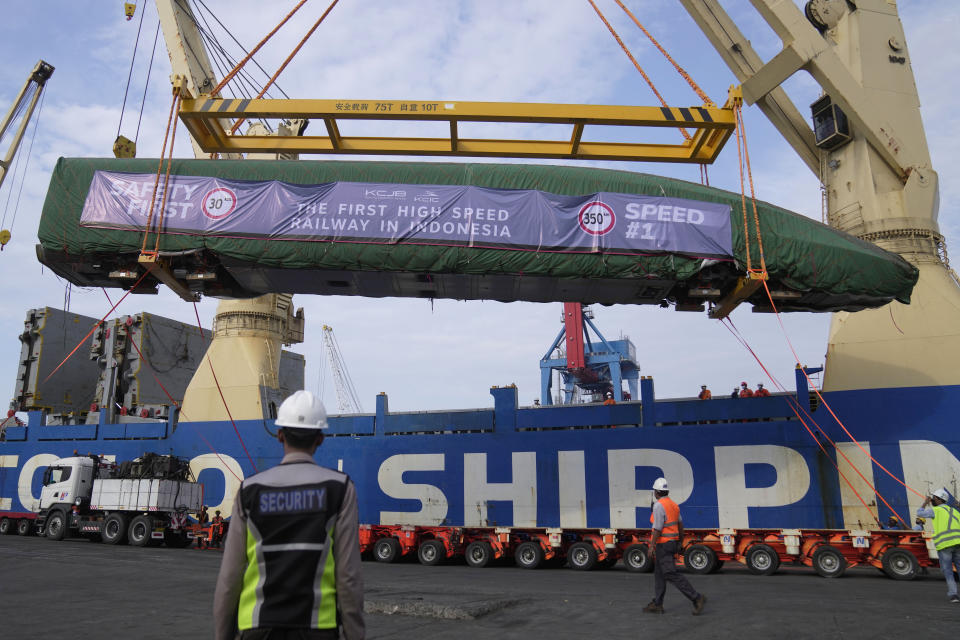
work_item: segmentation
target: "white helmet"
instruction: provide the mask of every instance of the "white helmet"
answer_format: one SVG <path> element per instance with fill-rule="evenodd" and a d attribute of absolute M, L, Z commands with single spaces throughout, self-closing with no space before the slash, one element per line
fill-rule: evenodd
<path fill-rule="evenodd" d="M 653 490 L 658 491 L 669 491 L 668 484 L 665 478 L 661 477 L 654 482 L 653 486 Z"/>
<path fill-rule="evenodd" d="M 312 392 L 300 389 L 284 400 L 278 411 L 278 416 L 275 422 L 276 426 L 306 429 L 328 429 L 327 415 L 323 405 L 320 401 Z"/>
<path fill-rule="evenodd" d="M 940 488 L 932 492 L 932 496 L 939 498 L 945 502 L 949 502 L 949 494 L 945 488 Z"/>

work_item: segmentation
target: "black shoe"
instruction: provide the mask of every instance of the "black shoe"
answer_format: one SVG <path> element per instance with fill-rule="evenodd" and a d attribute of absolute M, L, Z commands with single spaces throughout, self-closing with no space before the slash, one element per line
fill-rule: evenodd
<path fill-rule="evenodd" d="M 664 613 L 664 609 L 662 605 L 655 602 L 656 601 L 652 601 L 641 610 L 645 613 L 657 613 L 662 614 Z"/>
<path fill-rule="evenodd" d="M 695 615 L 700 615 L 704 608 L 707 599 L 705 595 L 700 594 L 694 602 L 694 606 L 692 614 Z"/>

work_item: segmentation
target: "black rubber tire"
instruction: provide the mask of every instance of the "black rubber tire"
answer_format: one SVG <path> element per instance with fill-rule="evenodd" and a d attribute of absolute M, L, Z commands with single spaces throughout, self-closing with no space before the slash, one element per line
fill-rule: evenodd
<path fill-rule="evenodd" d="M 711 573 L 718 573 L 722 568 L 724 564 L 724 561 L 718 559 Z"/>
<path fill-rule="evenodd" d="M 713 572 L 718 561 L 716 554 L 710 547 L 702 544 L 692 544 L 684 552 L 684 565 L 687 571 L 696 574 L 708 574 Z"/>
<path fill-rule="evenodd" d="M 440 564 L 447 558 L 447 549 L 442 541 L 433 539 L 423 542 L 418 549 L 418 559 L 421 564 L 427 566 L 435 566 Z"/>
<path fill-rule="evenodd" d="M 402 550 L 399 541 L 394 538 L 381 538 L 374 544 L 374 557 L 378 562 L 389 563 L 395 562 L 401 555 Z"/>
<path fill-rule="evenodd" d="M 827 578 L 834 578 L 842 576 L 847 567 L 847 561 L 837 549 L 828 545 L 822 545 L 815 550 L 812 557 L 813 567 L 820 576 Z"/>
<path fill-rule="evenodd" d="M 566 554 L 568 565 L 573 569 L 581 571 L 588 571 L 593 569 L 597 564 L 597 558 L 598 554 L 595 547 L 590 542 L 577 542 L 570 546 Z"/>
<path fill-rule="evenodd" d="M 623 564 L 628 571 L 642 573 L 650 573 L 654 568 L 654 562 L 648 546 L 640 543 L 628 546 L 623 555 Z"/>
<path fill-rule="evenodd" d="M 191 542 L 184 531 L 180 531 L 166 530 L 164 533 L 164 537 L 163 541 L 166 547 L 179 549 L 188 547 Z"/>
<path fill-rule="evenodd" d="M 120 513 L 111 513 L 105 519 L 101 525 L 101 538 L 103 543 L 111 545 L 126 544 L 127 540 L 127 535 L 128 521 L 125 515 Z"/>
<path fill-rule="evenodd" d="M 780 563 L 779 556 L 773 548 L 765 544 L 755 544 L 748 549 L 745 557 L 746 565 L 749 571 L 755 575 L 772 575 L 778 570 Z"/>
<path fill-rule="evenodd" d="M 614 567 L 619 562 L 619 558 L 609 553 L 605 559 L 598 561 L 597 568 L 602 569 L 609 569 Z"/>
<path fill-rule="evenodd" d="M 151 535 L 153 528 L 153 520 L 150 516 L 140 515 L 131 520 L 127 533 L 127 537 L 128 541 L 131 546 L 144 547 L 150 545 Z"/>
<path fill-rule="evenodd" d="M 920 566 L 916 557 L 910 552 L 900 548 L 892 547 L 887 549 L 881 557 L 881 561 L 884 573 L 890 578 L 896 580 L 912 580 L 916 578 L 919 573 Z"/>
<path fill-rule="evenodd" d="M 4 517 L 0 519 L 0 535 L 9 535 L 13 534 L 15 529 L 14 522 L 10 518 Z"/>
<path fill-rule="evenodd" d="M 17 521 L 16 531 L 17 535 L 22 536 L 31 536 L 34 532 L 34 521 L 26 518 L 23 518 Z"/>
<path fill-rule="evenodd" d="M 65 537 L 67 529 L 67 523 L 65 514 L 60 510 L 54 510 L 49 513 L 46 519 L 44 527 L 46 537 L 51 540 L 59 541 Z"/>
<path fill-rule="evenodd" d="M 545 554 L 540 542 L 526 541 L 517 546 L 514 553 L 515 564 L 520 567 L 527 569 L 536 569 L 543 565 Z"/>
<path fill-rule="evenodd" d="M 465 551 L 465 559 L 468 565 L 475 568 L 482 568 L 488 565 L 493 558 L 493 551 L 491 545 L 485 541 L 474 541 L 469 544 Z"/>

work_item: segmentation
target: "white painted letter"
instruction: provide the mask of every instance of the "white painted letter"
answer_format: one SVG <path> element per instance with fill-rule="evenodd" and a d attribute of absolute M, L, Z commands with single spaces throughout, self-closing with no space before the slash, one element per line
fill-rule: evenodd
<path fill-rule="evenodd" d="M 560 523 L 561 528 L 587 528 L 584 450 L 558 452 L 559 497 Z"/>
<path fill-rule="evenodd" d="M 752 445 L 748 446 L 725 446 L 715 447 L 715 456 L 719 517 L 719 526 L 723 528 L 749 528 L 748 507 L 755 506 L 761 507 L 780 506 L 791 504 L 803 498 L 810 487 L 810 476 L 807 464 L 800 453 L 791 448 L 774 445 Z M 746 488 L 745 469 L 746 464 L 765 464 L 774 467 L 777 480 L 770 487 L 756 488 Z"/>
<path fill-rule="evenodd" d="M 446 519 L 448 511 L 448 501 L 444 493 L 437 486 L 426 484 L 408 484 L 403 482 L 403 473 L 410 471 L 443 471 L 445 467 L 445 454 L 398 454 L 385 459 L 378 470 L 378 483 L 381 491 L 392 498 L 420 500 L 422 507 L 417 512 L 380 511 L 380 525 L 402 524 L 429 526 L 438 526 L 443 524 Z"/>
<path fill-rule="evenodd" d="M 627 528 L 648 527 L 649 523 L 638 523 L 636 513 L 637 507 L 650 507 L 653 500 L 652 487 L 644 487 L 639 490 L 636 486 L 636 467 L 651 467 L 659 469 L 668 482 L 670 489 L 670 496 L 678 505 L 688 499 L 693 492 L 693 473 L 691 465 L 686 458 L 676 452 L 660 449 L 626 449 L 608 451 L 608 470 L 610 509 L 610 528 Z"/>
<path fill-rule="evenodd" d="M 529 527 L 536 526 L 537 505 L 536 454 L 532 452 L 512 452 L 512 483 L 487 483 L 487 453 L 464 454 L 464 526 L 489 526 L 487 502 L 492 501 L 510 501 L 513 505 L 513 527 Z"/>
<path fill-rule="evenodd" d="M 19 458 L 17 455 L 0 455 L 0 468 L 16 468 Z M 0 511 L 8 511 L 12 510 L 12 498 L 0 497 Z"/>
<path fill-rule="evenodd" d="M 960 461 L 943 445 L 934 441 L 920 440 L 901 440 L 900 449 L 904 478 L 904 482 L 915 490 L 926 495 L 939 488 L 945 488 L 955 497 L 960 497 Z M 911 521 L 922 499 L 905 489 L 911 514 L 905 514 Z M 928 523 L 927 528 L 931 528 L 932 524 Z"/>
<path fill-rule="evenodd" d="M 32 493 L 32 486 L 34 475 L 39 468 L 48 466 L 61 458 L 52 454 L 38 454 L 28 459 L 23 466 L 20 473 L 18 485 L 18 492 L 20 501 L 24 508 L 30 511 L 39 512 L 39 497 L 35 497 Z"/>
<path fill-rule="evenodd" d="M 194 478 L 199 478 L 201 472 L 208 469 L 220 471 L 224 478 L 224 493 L 221 503 L 214 505 L 210 505 L 211 495 L 205 491 L 203 499 L 208 505 L 209 511 L 214 512 L 218 510 L 225 514 L 231 514 L 237 492 L 244 477 L 243 472 L 238 462 L 233 458 L 224 454 L 209 453 L 195 457 L 190 462 L 190 471 Z"/>

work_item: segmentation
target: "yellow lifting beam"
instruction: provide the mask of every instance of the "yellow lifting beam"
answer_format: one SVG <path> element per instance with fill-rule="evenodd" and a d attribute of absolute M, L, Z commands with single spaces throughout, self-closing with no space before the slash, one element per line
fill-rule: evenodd
<path fill-rule="evenodd" d="M 203 150 L 210 153 L 246 153 L 342 154 L 554 158 L 692 163 L 712 163 L 735 128 L 734 104 L 741 99 L 739 88 L 732 88 L 725 107 L 663 107 L 439 101 L 251 99 L 183 98 L 180 109 L 180 118 Z M 449 136 L 440 138 L 394 137 L 354 137 L 341 135 L 338 122 L 351 120 L 449 122 Z M 562 140 L 547 140 L 464 138 L 459 135 L 459 124 L 473 122 L 571 125 L 570 138 Z M 589 125 L 614 126 L 628 128 L 684 128 L 691 132 L 690 139 L 677 144 L 590 141 L 584 139 L 584 128 Z M 293 137 L 231 134 L 224 126 L 225 120 L 250 119 L 309 119 L 324 123 L 324 134 Z"/>

